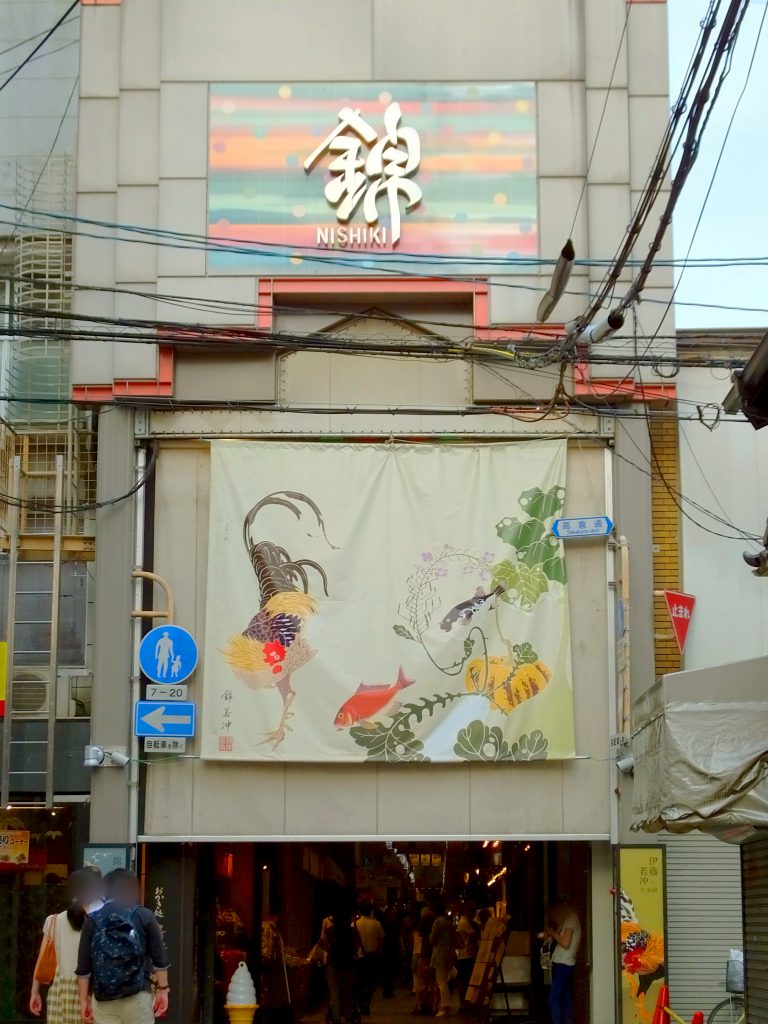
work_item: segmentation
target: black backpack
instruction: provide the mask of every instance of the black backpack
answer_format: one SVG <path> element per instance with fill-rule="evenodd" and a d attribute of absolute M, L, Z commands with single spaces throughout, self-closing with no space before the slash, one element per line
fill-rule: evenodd
<path fill-rule="evenodd" d="M 136 908 L 123 908 L 108 904 L 90 916 L 93 928 L 91 948 L 93 994 L 98 1001 L 109 1001 L 135 995 L 144 989 L 147 981 L 146 968 L 146 943 L 144 926 L 137 917 Z"/>

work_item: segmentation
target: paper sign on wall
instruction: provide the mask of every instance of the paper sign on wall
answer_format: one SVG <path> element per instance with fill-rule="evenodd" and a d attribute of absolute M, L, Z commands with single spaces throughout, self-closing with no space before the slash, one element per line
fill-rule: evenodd
<path fill-rule="evenodd" d="M 29 843 L 30 835 L 29 831 L 19 830 L 1 830 L 0 835 L 0 863 L 26 864 L 29 860 Z"/>

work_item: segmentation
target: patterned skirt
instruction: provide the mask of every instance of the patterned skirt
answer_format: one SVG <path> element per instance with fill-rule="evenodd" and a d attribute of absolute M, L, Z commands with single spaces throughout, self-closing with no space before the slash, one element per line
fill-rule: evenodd
<path fill-rule="evenodd" d="M 73 977 L 64 977 L 57 974 L 54 979 L 48 991 L 46 1003 L 46 1016 L 47 1024 L 82 1024 L 78 996 L 77 979 Z"/>

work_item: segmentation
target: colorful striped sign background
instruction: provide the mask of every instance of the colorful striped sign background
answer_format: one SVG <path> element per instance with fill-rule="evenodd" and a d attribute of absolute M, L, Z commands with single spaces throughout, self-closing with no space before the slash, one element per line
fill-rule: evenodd
<path fill-rule="evenodd" d="M 390 270 L 426 273 L 483 274 L 520 270 L 509 259 L 538 256 L 535 86 L 531 83 L 369 83 L 211 84 L 210 90 L 208 216 L 210 241 L 209 270 L 223 272 L 252 272 L 260 275 L 381 273 Z M 317 229 L 340 226 L 324 194 L 330 158 L 325 154 L 308 174 L 303 162 L 338 124 L 338 112 L 346 105 L 358 110 L 379 134 L 383 133 L 383 113 L 393 100 L 403 109 L 401 126 L 416 128 L 421 138 L 421 164 L 414 177 L 423 192 L 422 204 L 406 214 L 401 203 L 401 237 L 398 247 L 335 250 L 317 247 Z M 379 198 L 380 225 L 388 226 L 386 198 Z M 359 206 L 349 226 L 366 226 Z"/>

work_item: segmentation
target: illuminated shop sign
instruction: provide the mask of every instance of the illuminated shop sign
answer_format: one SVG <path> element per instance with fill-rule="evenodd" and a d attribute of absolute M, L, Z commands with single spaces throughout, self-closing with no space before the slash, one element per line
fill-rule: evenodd
<path fill-rule="evenodd" d="M 519 259 L 538 256 L 535 89 L 532 83 L 369 83 L 215 84 L 210 87 L 208 211 L 209 270 L 279 275 L 387 273 L 505 273 L 521 269 Z"/>

